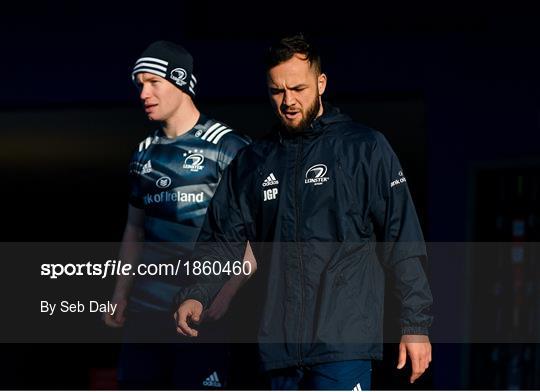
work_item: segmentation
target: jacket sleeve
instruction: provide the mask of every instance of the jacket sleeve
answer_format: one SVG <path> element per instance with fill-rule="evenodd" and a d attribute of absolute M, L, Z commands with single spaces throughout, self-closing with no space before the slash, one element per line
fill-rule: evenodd
<path fill-rule="evenodd" d="M 218 153 L 217 163 L 218 163 L 220 174 L 223 173 L 228 166 L 235 157 L 239 151 L 251 143 L 251 139 L 244 135 L 239 134 L 236 132 L 231 132 L 226 134 L 223 138 L 220 144 L 219 142 L 220 147 Z"/>
<path fill-rule="evenodd" d="M 398 159 L 383 135 L 377 132 L 376 139 L 372 152 L 370 187 L 372 191 L 370 207 L 375 226 L 382 264 L 391 270 L 395 278 L 397 291 L 401 302 L 401 308 L 400 321 L 402 334 L 416 334 L 427 335 L 432 322 L 430 310 L 433 301 L 431 292 L 427 278 L 421 263 L 421 258 L 426 257 L 426 249 L 421 229 L 404 174 Z"/>
<path fill-rule="evenodd" d="M 220 262 L 222 267 L 221 272 L 227 262 L 243 261 L 247 240 L 244 223 L 237 197 L 238 191 L 236 181 L 234 180 L 236 171 L 236 160 L 233 160 L 224 173 L 207 210 L 206 216 L 194 249 L 192 260 Z M 195 277 L 192 284 L 180 290 L 175 299 L 176 308 L 184 301 L 188 299 L 195 299 L 202 303 L 204 308 L 208 308 L 223 285 L 231 276 L 225 273 L 214 276 L 213 272 L 208 275 L 201 274 Z"/>

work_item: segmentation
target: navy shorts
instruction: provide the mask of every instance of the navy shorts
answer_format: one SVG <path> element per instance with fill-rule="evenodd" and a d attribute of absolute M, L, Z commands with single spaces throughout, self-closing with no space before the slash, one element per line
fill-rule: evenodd
<path fill-rule="evenodd" d="M 175 321 L 171 314 L 158 312 L 131 313 L 126 316 L 126 322 L 122 347 L 119 360 L 118 375 L 119 386 L 123 389 L 189 389 L 193 390 L 216 389 L 223 389 L 227 386 L 229 369 L 228 368 L 230 354 L 228 345 L 224 343 L 224 339 L 220 337 L 223 333 L 219 323 L 212 323 L 205 327 L 200 328 L 200 337 L 195 339 L 185 337 L 176 333 Z"/>
<path fill-rule="evenodd" d="M 348 360 L 346 361 L 340 361 L 324 363 L 310 366 L 292 367 L 276 370 L 269 372 L 272 388 L 275 390 L 296 390 L 300 389 L 315 390 L 369 390 L 371 387 L 371 371 L 372 369 L 370 360 Z"/>

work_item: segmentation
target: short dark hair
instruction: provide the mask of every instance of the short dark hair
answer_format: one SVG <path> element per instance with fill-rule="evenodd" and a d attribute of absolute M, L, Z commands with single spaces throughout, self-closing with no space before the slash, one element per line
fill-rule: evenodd
<path fill-rule="evenodd" d="M 298 33 L 296 34 L 282 38 L 276 43 L 270 46 L 265 58 L 266 68 L 267 71 L 276 66 L 292 58 L 296 54 L 303 55 L 310 65 L 314 67 L 316 72 L 319 74 L 321 73 L 321 61 L 319 53 L 315 46 L 310 42 L 303 33 Z"/>

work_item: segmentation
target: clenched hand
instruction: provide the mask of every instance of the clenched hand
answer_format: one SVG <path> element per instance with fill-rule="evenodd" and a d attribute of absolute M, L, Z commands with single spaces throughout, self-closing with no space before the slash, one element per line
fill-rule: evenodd
<path fill-rule="evenodd" d="M 201 316 L 203 309 L 203 305 L 198 301 L 190 299 L 183 302 L 179 307 L 175 314 L 175 318 L 177 325 L 177 332 L 185 336 L 195 337 L 198 336 L 198 331 L 190 327 L 188 323 L 199 324 L 201 320 Z"/>

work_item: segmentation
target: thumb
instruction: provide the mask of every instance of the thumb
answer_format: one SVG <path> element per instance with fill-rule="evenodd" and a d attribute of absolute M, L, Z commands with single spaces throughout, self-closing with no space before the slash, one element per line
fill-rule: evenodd
<path fill-rule="evenodd" d="M 399 348 L 399 353 L 398 360 L 397 369 L 401 369 L 405 366 L 406 362 L 406 348 L 404 344 L 402 343 L 400 343 Z"/>
<path fill-rule="evenodd" d="M 199 313 L 195 311 L 193 311 L 191 316 L 191 320 L 194 322 L 199 322 L 200 320 L 200 313 Z"/>

